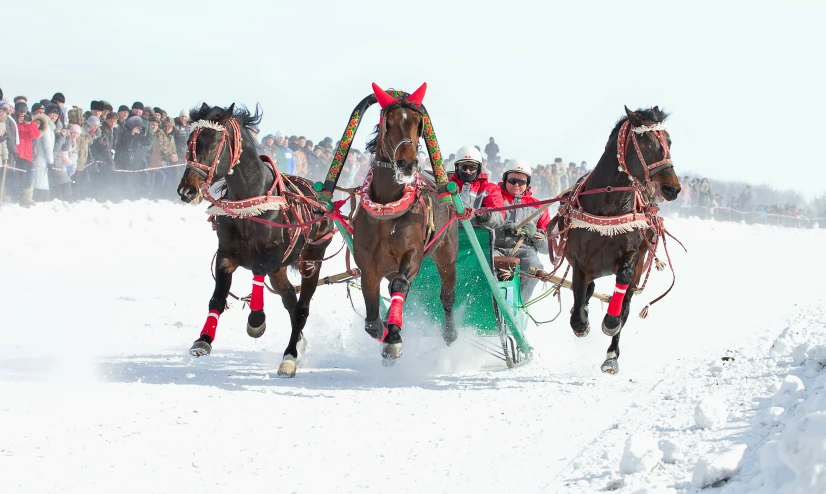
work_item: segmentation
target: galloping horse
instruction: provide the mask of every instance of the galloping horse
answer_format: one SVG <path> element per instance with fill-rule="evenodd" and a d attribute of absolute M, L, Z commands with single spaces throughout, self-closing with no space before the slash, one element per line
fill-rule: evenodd
<path fill-rule="evenodd" d="M 640 277 L 655 261 L 659 270 L 663 265 L 653 257 L 658 241 L 667 233 L 657 212 L 656 197 L 661 196 L 669 202 L 677 198 L 681 188 L 678 177 L 674 171 L 670 153 L 671 139 L 664 127 L 667 114 L 655 107 L 634 112 L 626 109 L 626 116 L 619 120 L 611 133 L 603 155 L 592 172 L 580 181 L 563 202 L 555 221 L 561 234 L 560 249 L 556 252 L 565 256 L 573 270 L 572 287 L 574 299 L 570 322 L 577 337 L 585 337 L 590 329 L 588 318 L 588 301 L 594 291 L 594 279 L 616 274 L 616 288 L 602 323 L 602 331 L 613 338 L 601 371 L 611 373 L 618 372 L 619 343 L 620 333 L 627 320 L 634 291 L 640 289 Z M 603 192 L 586 194 L 599 189 Z M 633 145 L 634 152 L 628 152 Z"/>
<path fill-rule="evenodd" d="M 366 308 L 365 331 L 383 344 L 382 355 L 388 365 L 402 355 L 402 312 L 409 287 L 418 273 L 424 256 L 431 256 L 441 277 L 441 300 L 445 316 L 442 335 L 448 345 L 457 339 L 452 312 L 455 299 L 456 261 L 458 241 L 456 223 L 449 225 L 444 233 L 425 251 L 426 243 L 451 220 L 451 211 L 447 205 L 441 204 L 434 185 L 419 175 L 417 151 L 424 124 L 421 110 L 426 84 L 410 95 L 394 98 L 373 83 L 374 93 L 382 109 L 380 122 L 375 129 L 375 137 L 367 146 L 368 151 L 376 153 L 375 160 L 362 189 L 361 205 L 353 220 L 354 259 L 361 271 L 361 284 Z M 391 303 L 386 324 L 379 320 L 380 283 L 384 277 L 390 281 Z"/>
<path fill-rule="evenodd" d="M 183 202 L 199 203 L 205 198 L 214 205 L 207 211 L 213 217 L 218 238 L 214 292 L 209 302 L 209 314 L 199 337 L 189 351 L 196 357 L 210 354 L 219 318 L 225 309 L 233 273 L 239 266 L 254 272 L 247 331 L 254 339 L 262 336 L 266 328 L 263 298 L 264 278 L 268 274 L 274 290 L 281 297 L 283 305 L 290 314 L 292 331 L 278 374 L 291 377 L 295 375 L 297 364 L 306 346 L 303 330 L 309 313 L 309 304 L 317 286 L 321 262 L 332 237 L 332 222 L 325 220 L 300 228 L 281 228 L 253 220 L 282 224 L 307 222 L 322 212 L 315 200 L 311 184 L 304 179 L 281 174 L 268 157 L 258 155 L 254 138 L 249 134 L 249 127 L 260 122 L 260 114 L 251 115 L 246 109 L 211 107 L 203 103 L 202 108 L 190 111 L 194 129 L 188 141 L 187 166 L 177 191 Z M 301 292 L 297 300 L 295 289 L 287 275 L 288 266 L 296 267 L 302 275 Z M 222 197 L 216 199 L 210 195 L 208 188 L 220 179 L 225 179 Z"/>

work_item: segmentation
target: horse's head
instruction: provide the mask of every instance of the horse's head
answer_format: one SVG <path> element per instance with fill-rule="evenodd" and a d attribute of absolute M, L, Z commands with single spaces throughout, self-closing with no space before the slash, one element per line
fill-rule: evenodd
<path fill-rule="evenodd" d="M 204 103 L 200 109 L 190 111 L 190 117 L 193 121 L 191 133 L 187 145 L 187 165 L 177 190 L 182 201 L 189 203 L 199 203 L 203 199 L 202 188 L 211 186 L 214 182 L 223 178 L 232 173 L 232 169 L 239 159 L 241 151 L 241 140 L 240 127 L 234 118 L 235 104 L 233 103 L 229 108 L 211 107 Z"/>
<path fill-rule="evenodd" d="M 618 144 L 618 159 L 624 171 L 647 186 L 652 184 L 667 201 L 676 200 L 681 189 L 679 179 L 674 170 L 670 152 L 671 142 L 670 136 L 664 125 L 668 115 L 656 106 L 648 109 L 632 111 L 625 107 L 627 118 L 619 123 Z"/>
<path fill-rule="evenodd" d="M 376 129 L 376 138 L 368 145 L 368 149 L 376 153 L 376 159 L 391 164 L 395 172 L 396 181 L 401 184 L 408 184 L 414 181 L 419 168 L 418 163 L 419 140 L 422 135 L 424 122 L 422 102 L 426 89 L 426 83 L 410 95 L 400 94 L 394 97 L 387 93 L 374 83 L 373 88 L 378 102 L 382 108 L 382 114 L 380 122 Z"/>

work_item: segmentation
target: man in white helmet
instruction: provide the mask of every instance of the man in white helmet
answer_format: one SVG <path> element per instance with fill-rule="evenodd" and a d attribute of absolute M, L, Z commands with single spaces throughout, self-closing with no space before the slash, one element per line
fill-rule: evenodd
<path fill-rule="evenodd" d="M 458 185 L 461 197 L 466 206 L 476 209 L 503 207 L 501 190 L 497 185 L 488 181 L 488 175 L 481 172 L 482 160 L 480 151 L 475 146 L 462 146 L 455 155 L 455 171 L 450 180 Z M 504 216 L 504 212 L 483 212 L 474 215 L 473 223 L 491 228 L 496 228 L 501 226 Z"/>
<path fill-rule="evenodd" d="M 527 272 L 531 268 L 541 269 L 543 266 L 537 253 L 548 254 L 548 242 L 546 236 L 546 231 L 551 219 L 547 209 L 521 226 L 519 225 L 533 213 L 538 206 L 505 210 L 505 222 L 497 231 L 494 245 L 497 255 L 519 257 L 521 272 Z M 531 168 L 527 160 L 519 158 L 510 161 L 506 164 L 503 180 L 499 185 L 504 205 L 527 204 L 537 202 L 530 191 Z M 521 292 L 523 303 L 529 300 L 538 281 L 536 278 L 521 278 Z M 521 239 L 523 239 L 516 252 L 511 253 Z"/>

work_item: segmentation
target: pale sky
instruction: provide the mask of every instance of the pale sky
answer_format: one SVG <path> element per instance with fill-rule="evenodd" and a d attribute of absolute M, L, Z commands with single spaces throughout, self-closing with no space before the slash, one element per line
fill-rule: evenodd
<path fill-rule="evenodd" d="M 734 179 L 802 190 L 808 198 L 826 192 L 826 160 L 817 150 L 826 129 L 826 68 L 826 2 L 820 1 L 561 2 L 547 1 L 318 1 L 124 1 L 51 0 L 31 2 L 6 2 L 0 7 L 5 45 L 0 84 L 7 98 L 23 93 L 33 102 L 61 90 L 69 103 L 88 109 L 91 99 L 106 99 L 116 106 L 139 100 L 175 114 L 204 101 L 212 105 L 261 103 L 265 115 L 261 131 L 303 135 L 317 142 L 326 135 L 338 140 L 351 110 L 371 89 L 370 82 L 410 92 L 426 81 L 429 87 L 425 101 L 445 156 L 466 144 L 484 145 L 494 135 L 504 158 L 525 157 L 535 164 L 549 163 L 556 157 L 594 165 L 602 154 L 609 132 L 627 104 L 631 108 L 657 105 L 673 113 L 669 124 L 677 173 L 692 170 L 719 179 Z M 361 149 L 378 117 L 375 109 L 363 121 L 355 146 Z"/>

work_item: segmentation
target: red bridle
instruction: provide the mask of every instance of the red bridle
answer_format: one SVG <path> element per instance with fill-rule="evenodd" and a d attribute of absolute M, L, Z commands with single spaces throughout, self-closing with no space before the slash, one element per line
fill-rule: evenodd
<path fill-rule="evenodd" d="M 650 127 L 642 126 L 631 127 L 630 121 L 626 121 L 621 127 L 617 139 L 617 157 L 621 168 L 633 181 L 636 179 L 627 167 L 626 156 L 629 139 L 633 144 L 645 174 L 644 184 L 648 184 L 651 175 L 667 167 L 673 167 L 670 150 L 665 137 L 665 132 L 660 125 L 655 125 Z M 647 164 L 646 163 L 638 143 L 636 135 L 646 132 L 653 132 L 658 139 L 663 149 L 663 158 L 655 163 Z"/>
<path fill-rule="evenodd" d="M 207 188 L 211 185 L 214 175 L 221 158 L 226 143 L 229 137 L 229 133 L 225 127 L 214 122 L 202 120 L 194 123 L 195 129 L 191 134 L 187 144 L 187 151 L 186 160 L 188 169 L 192 169 L 205 177 L 206 181 L 204 185 Z M 214 160 L 211 166 L 198 162 L 196 153 L 197 141 L 200 135 L 205 129 L 210 129 L 221 133 L 221 140 L 218 146 Z M 227 175 L 232 174 L 234 166 L 240 161 L 242 139 L 239 125 L 234 118 L 230 118 L 229 123 L 232 128 L 233 145 L 229 146 L 229 167 Z"/>

